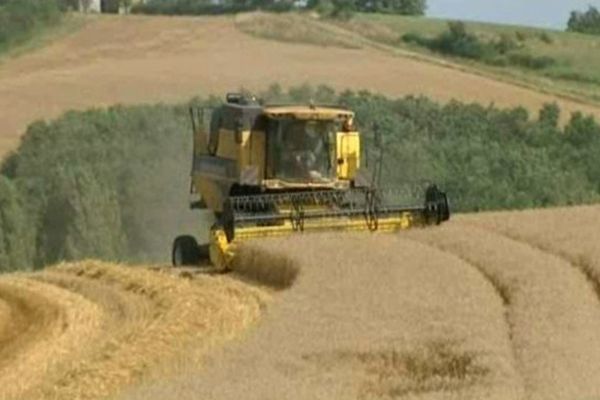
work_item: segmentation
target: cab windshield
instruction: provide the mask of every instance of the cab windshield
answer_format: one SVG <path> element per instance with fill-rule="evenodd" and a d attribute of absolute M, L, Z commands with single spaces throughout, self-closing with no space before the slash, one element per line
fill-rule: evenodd
<path fill-rule="evenodd" d="M 338 129 L 338 123 L 334 121 L 286 119 L 269 120 L 267 136 L 268 148 L 268 173 L 269 177 L 288 181 L 317 183 L 330 181 L 335 178 L 335 170 L 333 160 L 336 133 Z"/>

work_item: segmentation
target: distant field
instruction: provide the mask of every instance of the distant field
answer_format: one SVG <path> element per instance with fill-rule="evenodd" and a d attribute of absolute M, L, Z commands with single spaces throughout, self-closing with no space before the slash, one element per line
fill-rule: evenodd
<path fill-rule="evenodd" d="M 535 89 L 581 98 L 600 103 L 600 38 L 593 36 L 527 27 L 468 22 L 467 29 L 483 40 L 490 41 L 498 40 L 503 36 L 512 39 L 519 49 L 538 57 L 551 57 L 557 63 L 542 70 L 532 70 L 520 67 L 495 67 L 479 62 L 453 57 L 445 57 L 418 46 L 406 44 L 402 39 L 405 34 L 416 33 L 426 37 L 434 37 L 447 29 L 447 21 L 438 19 L 379 14 L 357 14 L 348 22 L 319 20 L 305 14 L 274 15 L 270 14 L 256 14 L 239 22 L 238 26 L 244 31 L 262 37 L 284 41 L 317 44 L 325 46 L 358 47 L 367 47 L 378 44 L 394 49 L 414 52 L 434 62 L 448 61 L 476 71 L 526 85 Z"/>
<path fill-rule="evenodd" d="M 400 49 L 395 53 L 373 45 L 370 41 L 354 32 L 331 25 L 321 30 L 322 24 L 302 26 L 286 25 L 292 31 L 303 29 L 306 34 L 326 33 L 326 41 L 337 34 L 343 43 L 324 46 L 320 44 L 286 43 L 259 38 L 245 33 L 240 24 L 252 25 L 253 14 L 236 17 L 179 17 L 101 16 L 92 17 L 84 27 L 73 34 L 54 41 L 49 45 L 0 64 L 0 154 L 14 149 L 26 127 L 35 119 L 56 117 L 65 111 L 113 104 L 184 100 L 196 95 L 218 94 L 244 87 L 251 90 L 261 90 L 278 81 L 283 87 L 305 83 L 326 84 L 337 89 L 365 89 L 391 96 L 424 95 L 440 101 L 455 99 L 465 102 L 494 103 L 498 106 L 524 105 L 536 114 L 544 103 L 557 102 L 564 111 L 565 118 L 575 110 L 600 115 L 600 108 L 592 104 L 547 94 L 441 63 L 424 61 L 414 57 L 415 53 Z"/>
<path fill-rule="evenodd" d="M 468 22 L 467 27 L 469 31 L 483 38 L 492 40 L 497 39 L 502 35 L 512 38 L 524 49 L 537 56 L 549 56 L 556 60 L 557 64 L 543 70 L 535 71 L 512 67 L 493 67 L 453 58 L 452 61 L 473 65 L 491 72 L 527 82 L 546 90 L 566 93 L 590 98 L 600 102 L 600 37 L 590 35 L 516 26 Z M 338 25 L 376 41 L 403 48 L 407 48 L 427 54 L 433 53 L 406 44 L 400 39 L 405 33 L 416 33 L 430 36 L 434 36 L 447 29 L 447 21 L 435 19 L 373 14 L 358 14 L 352 21 Z"/>

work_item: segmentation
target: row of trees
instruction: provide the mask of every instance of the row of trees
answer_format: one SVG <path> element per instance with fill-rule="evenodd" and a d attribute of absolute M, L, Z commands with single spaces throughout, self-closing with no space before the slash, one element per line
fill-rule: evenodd
<path fill-rule="evenodd" d="M 169 242 L 185 222 L 191 136 L 185 107 L 159 106 L 115 107 L 109 109 L 68 113 L 52 123 L 36 122 L 29 127 L 18 150 L 4 161 L 1 172 L 0 189 L 0 260 L 0 268 L 9 269 L 43 266 L 60 260 L 90 257 L 117 260 L 165 259 Z"/>
<path fill-rule="evenodd" d="M 259 9 L 273 11 L 289 11 L 294 8 L 294 2 L 291 0 L 273 1 L 275 0 L 226 0 L 216 3 L 209 0 L 148 0 L 143 3 L 137 3 L 131 8 L 131 12 L 136 14 L 167 15 L 207 15 L 226 14 L 251 11 Z"/>
<path fill-rule="evenodd" d="M 600 35 L 600 11 L 596 7 L 590 6 L 587 12 L 573 11 L 568 22 L 568 31 Z"/>
<path fill-rule="evenodd" d="M 328 7 L 332 9 L 334 15 L 344 15 L 348 16 L 355 12 L 371 12 L 406 15 L 424 15 L 427 8 L 426 0 L 311 0 L 308 4 L 308 8 L 322 9 Z"/>
<path fill-rule="evenodd" d="M 557 62 L 549 56 L 535 56 L 528 52 L 522 43 L 518 43 L 512 36 L 505 34 L 493 39 L 483 39 L 468 31 L 466 26 L 462 21 L 448 22 L 448 29 L 433 37 L 429 37 L 416 33 L 405 34 L 402 38 L 406 43 L 417 45 L 442 54 L 471 59 L 497 66 L 515 66 L 530 69 L 543 69 L 553 65 Z M 542 36 L 542 40 L 552 40 L 547 36 Z"/>
<path fill-rule="evenodd" d="M 65 8 L 65 3 L 61 0 L 0 0 L 0 53 L 12 46 L 20 43 L 32 36 L 35 32 L 40 30 L 45 27 L 59 23 L 62 16 L 62 12 Z"/>
<path fill-rule="evenodd" d="M 426 0 L 356 0 L 356 7 L 357 11 L 370 12 L 389 13 L 407 15 L 425 15 L 427 8 Z"/>
<path fill-rule="evenodd" d="M 424 15 L 427 7 L 426 0 L 309 0 L 305 2 L 292 0 L 226 0 L 216 3 L 206 0 L 148 0 L 144 3 L 135 5 L 131 11 L 135 13 L 180 15 L 191 14 L 215 14 L 241 12 L 260 9 L 274 11 L 288 11 L 294 8 L 303 8 L 314 9 L 329 16 L 349 16 L 355 11 L 368 12 L 393 13 L 407 15 Z"/>
<path fill-rule="evenodd" d="M 29 127 L 18 150 L 4 161 L 0 170 L 0 270 L 24 269 L 33 266 L 39 267 L 59 261 L 90 257 L 126 261 L 167 261 L 172 240 L 177 234 L 200 231 L 201 217 L 187 208 L 191 146 L 191 129 L 186 105 L 121 107 L 68 113 L 53 122 L 36 122 Z M 566 128 L 559 127 L 560 111 L 556 105 L 547 105 L 533 121 L 524 108 L 505 109 L 455 102 L 442 105 L 423 97 L 392 99 L 366 92 L 336 92 L 328 87 L 299 86 L 286 91 L 275 85 L 260 96 L 269 101 L 316 102 L 345 104 L 355 110 L 366 148 L 373 148 L 371 126 L 378 124 L 386 151 L 383 179 L 385 185 L 394 186 L 406 180 L 429 179 L 440 183 L 450 194 L 455 211 L 467 211 L 523 208 L 586 203 L 600 200 L 600 164 L 596 161 L 600 150 L 600 125 L 591 117 L 574 114 Z M 216 99 L 195 100 L 198 105 L 215 105 Z"/>

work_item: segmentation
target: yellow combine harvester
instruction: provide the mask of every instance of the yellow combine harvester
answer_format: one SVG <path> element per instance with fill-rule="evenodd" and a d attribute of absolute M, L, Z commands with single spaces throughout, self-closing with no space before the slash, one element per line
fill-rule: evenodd
<path fill-rule="evenodd" d="M 412 227 L 438 224 L 449 219 L 450 215 L 446 194 L 433 185 L 410 185 L 394 190 L 385 190 L 375 187 L 373 176 L 366 178 L 365 169 L 361 167 L 360 135 L 354 124 L 354 112 L 340 107 L 305 105 L 262 105 L 239 94 L 228 94 L 226 103 L 212 111 L 191 109 L 194 134 L 194 151 L 191 188 L 192 195 L 196 197 L 191 203 L 191 208 L 205 208 L 214 212 L 217 222 L 211 227 L 209 245 L 199 246 L 192 236 L 180 236 L 175 240 L 172 253 L 174 265 L 196 265 L 207 256 L 218 270 L 227 270 L 231 264 L 237 243 L 254 238 L 288 235 L 294 232 L 329 231 L 379 231 L 392 232 Z"/>

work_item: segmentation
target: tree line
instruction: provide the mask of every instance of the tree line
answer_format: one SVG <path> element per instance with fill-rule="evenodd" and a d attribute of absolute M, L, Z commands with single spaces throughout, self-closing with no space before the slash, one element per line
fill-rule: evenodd
<path fill-rule="evenodd" d="M 39 268 L 59 261 L 86 258 L 139 262 L 168 260 L 171 240 L 179 233 L 198 233 L 203 227 L 202 216 L 187 209 L 191 159 L 191 125 L 188 115 L 188 104 L 159 106 L 122 106 L 67 113 L 52 122 L 38 121 L 29 126 L 18 149 L 4 160 L 0 169 L 0 271 Z M 298 86 L 285 91 L 276 84 L 258 96 L 269 102 L 317 102 L 343 104 L 355 110 L 366 149 L 373 148 L 372 127 L 377 124 L 385 150 L 383 184 L 389 186 L 425 179 L 437 182 L 449 192 L 455 211 L 503 210 L 590 203 L 600 200 L 600 164 L 596 161 L 600 150 L 600 125 L 590 116 L 574 113 L 565 127 L 559 125 L 560 109 L 554 104 L 548 104 L 534 117 L 521 107 L 508 109 L 456 102 L 440 104 L 424 97 L 387 98 L 373 93 L 348 91 L 338 93 L 326 86 Z M 209 98 L 192 101 L 198 106 L 214 106 L 219 100 Z"/>
<path fill-rule="evenodd" d="M 521 42 L 517 41 L 518 37 L 514 37 L 506 33 L 502 34 L 495 38 L 489 39 L 482 39 L 477 35 L 468 31 L 466 24 L 461 21 L 449 21 L 447 30 L 431 38 L 418 33 L 411 32 L 402 36 L 402 40 L 406 43 L 426 48 L 437 53 L 480 61 L 487 64 L 501 67 L 514 66 L 527 69 L 540 70 L 556 65 L 556 60 L 548 56 L 537 56 L 530 53 Z M 543 32 L 539 37 L 547 43 L 551 43 L 551 38 Z"/>
<path fill-rule="evenodd" d="M 314 9 L 327 16 L 348 16 L 357 11 L 401 14 L 406 15 L 424 15 L 427 7 L 426 0 L 308 0 L 304 1 L 292 0 L 225 0 L 218 2 L 207 0 L 148 0 L 143 3 L 139 3 L 133 6 L 132 13 L 179 15 L 219 14 L 243 12 L 255 10 L 282 12 L 300 8 Z"/>
<path fill-rule="evenodd" d="M 62 0 L 0 0 L 0 53 L 15 45 L 22 43 L 38 31 L 46 27 L 58 24 L 62 17 L 63 11 L 67 9 L 67 4 Z"/>
<path fill-rule="evenodd" d="M 596 7 L 590 6 L 587 11 L 583 12 L 579 11 L 573 11 L 570 16 L 568 23 L 567 31 L 575 32 L 600 35 L 600 11 Z"/>

